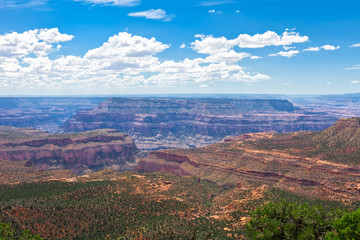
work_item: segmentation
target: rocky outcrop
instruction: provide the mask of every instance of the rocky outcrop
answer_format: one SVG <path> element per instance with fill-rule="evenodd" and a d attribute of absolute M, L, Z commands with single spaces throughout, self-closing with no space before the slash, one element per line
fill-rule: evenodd
<path fill-rule="evenodd" d="M 113 98 L 101 103 L 95 110 L 80 112 L 62 126 L 63 132 L 76 132 L 104 128 L 111 128 L 128 133 L 133 136 L 138 147 L 142 150 L 148 151 L 171 148 L 191 148 L 200 147 L 221 141 L 225 136 L 233 136 L 246 133 L 272 131 L 281 132 L 289 132 L 307 130 L 322 130 L 330 126 L 337 119 L 325 114 L 317 114 L 306 112 L 293 106 L 288 100 L 261 99 L 173 99 L 131 98 Z"/>
<path fill-rule="evenodd" d="M 358 161 L 360 149 L 360 119 L 355 117 L 350 119 L 341 119 L 331 127 L 321 132 L 302 132 L 282 134 L 270 133 L 255 133 L 226 138 L 225 142 L 211 145 L 206 147 L 194 149 L 172 149 L 153 152 L 139 162 L 137 169 L 140 172 L 166 171 L 180 176 L 187 175 L 192 175 L 221 185 L 234 187 L 240 182 L 247 184 L 263 184 L 308 195 L 314 195 L 322 197 L 340 199 L 344 196 L 351 198 L 358 198 L 360 193 L 356 191 L 346 190 L 348 185 L 357 184 L 360 176 L 360 165 Z M 336 154 L 333 149 L 329 149 L 329 144 L 333 146 L 342 146 L 341 143 L 347 146 L 351 142 L 354 151 L 349 151 L 349 154 Z M 348 161 L 349 156 L 354 157 Z M 311 150 L 313 147 L 316 151 Z"/>
<path fill-rule="evenodd" d="M 116 130 L 111 130 L 107 129 L 71 134 L 50 135 L 44 132 L 36 135 L 31 134 L 32 129 L 21 129 L 6 127 L 0 127 L 0 159 L 4 160 L 19 161 L 28 161 L 44 170 L 53 169 L 71 169 L 73 172 L 80 173 L 91 170 L 100 170 L 106 168 L 113 168 L 117 170 L 134 169 L 139 152 L 133 140 L 129 135 L 121 133 Z"/>

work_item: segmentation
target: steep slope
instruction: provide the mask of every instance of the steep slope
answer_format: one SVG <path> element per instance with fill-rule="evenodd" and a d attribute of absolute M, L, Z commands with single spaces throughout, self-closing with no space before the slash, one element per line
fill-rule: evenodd
<path fill-rule="evenodd" d="M 220 141 L 225 137 L 231 135 L 238 135 L 243 133 L 268 131 L 287 132 L 303 130 L 321 130 L 329 126 L 336 120 L 332 117 L 322 114 L 307 113 L 294 107 L 288 100 L 261 99 L 167 99 L 137 98 L 112 98 L 102 103 L 94 110 L 80 112 L 62 126 L 63 132 L 74 132 L 104 128 L 112 128 L 128 133 L 133 136 L 138 147 L 143 150 L 153 150 L 171 148 L 191 148 L 203 146 Z"/>
<path fill-rule="evenodd" d="M 259 141 L 255 143 L 258 148 L 265 149 L 278 149 L 285 150 L 292 154 L 301 156 L 314 157 L 338 163 L 343 163 L 356 166 L 360 164 L 360 118 L 354 117 L 355 118 L 344 119 L 340 119 L 332 126 L 320 132 L 296 134 L 278 135 L 274 139 L 263 141 Z"/>
<path fill-rule="evenodd" d="M 5 125 L 24 128 L 30 127 L 39 129 L 54 133 L 58 131 L 60 126 L 68 119 L 72 117 L 76 112 L 92 109 L 107 98 L 93 97 L 0 97 L 0 125 Z"/>
<path fill-rule="evenodd" d="M 12 161 L 29 161 L 28 165 L 34 165 L 44 170 L 59 169 L 71 169 L 73 172 L 80 173 L 91 170 L 100 170 L 106 168 L 113 168 L 118 170 L 122 170 L 132 168 L 136 165 L 136 161 L 139 152 L 133 140 L 129 135 L 121 133 L 116 130 L 105 129 L 78 133 L 51 135 L 41 131 L 32 129 L 22 129 L 10 127 L 0 127 L 0 159 Z"/>
<path fill-rule="evenodd" d="M 220 185 L 226 185 L 235 186 L 240 183 L 246 185 L 255 182 L 311 196 L 328 199 L 358 199 L 360 195 L 360 164 L 356 159 L 348 160 L 351 154 L 357 153 L 360 148 L 360 142 L 358 142 L 359 122 L 358 118 L 339 120 L 335 125 L 321 132 L 312 133 L 302 132 L 287 134 L 263 133 L 248 134 L 225 139 L 225 143 L 220 143 L 197 149 L 176 149 L 151 152 L 148 157 L 139 162 L 137 169 L 141 172 L 163 171 L 181 175 L 193 175 L 211 181 Z M 331 155 L 343 149 L 344 145 L 348 149 L 349 142 L 355 150 L 346 154 Z"/>

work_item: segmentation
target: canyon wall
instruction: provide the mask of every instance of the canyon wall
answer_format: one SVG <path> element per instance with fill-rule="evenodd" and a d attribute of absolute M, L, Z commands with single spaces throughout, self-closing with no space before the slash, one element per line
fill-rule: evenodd
<path fill-rule="evenodd" d="M 191 175 L 224 186 L 231 186 L 255 184 L 265 184 L 278 188 L 308 195 L 331 199 L 360 198 L 360 118 L 351 118 L 349 119 L 341 119 L 329 128 L 320 132 L 303 132 L 276 134 L 272 133 L 255 133 L 226 138 L 224 142 L 210 145 L 202 148 L 192 149 L 172 149 L 150 152 L 148 156 L 140 161 L 137 167 L 138 172 L 154 172 L 159 171 L 172 173 L 181 176 Z"/>
<path fill-rule="evenodd" d="M 118 170 L 132 170 L 136 167 L 139 152 L 132 138 L 127 134 L 120 133 L 116 130 L 105 129 L 71 134 L 63 134 L 51 135 L 41 131 L 32 129 L 22 129 L 10 127 L 0 127 L 0 159 L 14 161 L 26 161 L 29 166 L 34 165 L 44 170 L 59 169 L 69 169 L 76 173 L 81 173 L 101 170 L 107 168 L 112 168 Z"/>
<path fill-rule="evenodd" d="M 139 149 L 147 151 L 171 148 L 191 148 L 200 147 L 221 141 L 224 137 L 237 135 L 245 133 L 273 131 L 280 132 L 289 132 L 307 130 L 317 131 L 329 127 L 337 118 L 330 116 L 325 113 L 319 113 L 301 110 L 286 100 L 262 99 L 187 99 L 135 98 L 111 98 L 102 103 L 96 108 L 90 111 L 81 111 L 72 118 L 65 122 L 61 129 L 65 132 L 76 132 L 104 128 L 111 128 L 128 133 L 133 136 Z"/>

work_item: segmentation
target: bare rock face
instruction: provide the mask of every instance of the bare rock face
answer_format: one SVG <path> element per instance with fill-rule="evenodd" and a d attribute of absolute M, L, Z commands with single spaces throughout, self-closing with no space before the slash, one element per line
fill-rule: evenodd
<path fill-rule="evenodd" d="M 357 185 L 359 181 L 360 171 L 360 118 L 352 118 L 350 119 L 341 119 L 329 128 L 319 132 L 273 133 L 255 133 L 226 138 L 225 142 L 211 145 L 206 147 L 194 149 L 171 149 L 153 152 L 139 162 L 137 169 L 140 172 L 147 172 L 160 171 L 169 172 L 180 176 L 191 175 L 225 186 L 236 186 L 239 182 L 264 184 L 287 190 L 293 191 L 307 195 L 336 200 L 351 199 L 358 199 L 360 192 L 349 186 Z"/>
<path fill-rule="evenodd" d="M 111 128 L 128 133 L 133 136 L 139 149 L 147 151 L 171 148 L 192 148 L 204 146 L 221 141 L 225 136 L 233 136 L 245 133 L 270 131 L 287 132 L 306 130 L 322 130 L 331 125 L 336 119 L 326 115 L 308 113 L 296 108 L 288 100 L 260 99 L 172 99 L 131 98 L 112 98 L 102 103 L 94 110 L 80 112 L 62 126 L 63 132 L 75 132 L 105 128 Z"/>
<path fill-rule="evenodd" d="M 73 116 L 78 111 L 90 110 L 97 106 L 97 104 L 107 99 L 106 98 L 90 97 L 0 97 L 0 125 L 4 125 L 23 128 L 37 128 L 52 133 L 56 133 L 60 125 L 62 125 L 65 121 Z"/>
<path fill-rule="evenodd" d="M 71 134 L 66 134 L 50 135 L 45 132 L 31 129 L 23 129 L 8 127 L 0 127 L 0 159 L 4 160 L 19 161 L 28 161 L 27 166 L 32 164 L 44 170 L 59 169 L 70 169 L 74 172 L 79 173 L 86 171 L 95 171 L 107 168 L 113 168 L 117 170 L 131 170 L 135 168 L 139 152 L 133 140 L 129 135 L 121 133 L 116 130 L 105 129 Z"/>

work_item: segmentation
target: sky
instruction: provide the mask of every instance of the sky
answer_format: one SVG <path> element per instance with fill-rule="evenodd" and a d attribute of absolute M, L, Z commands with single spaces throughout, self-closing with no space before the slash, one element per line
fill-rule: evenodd
<path fill-rule="evenodd" d="M 140 94 L 203 93 L 308 94 L 336 94 L 360 92 L 360 1 L 354 0 L 166 0 L 0 0 L 0 96 L 19 95 L 107 95 Z"/>

